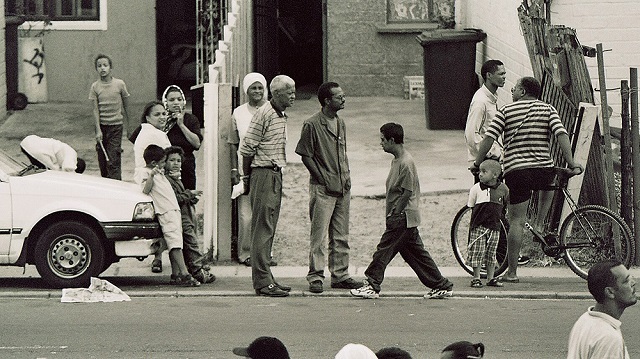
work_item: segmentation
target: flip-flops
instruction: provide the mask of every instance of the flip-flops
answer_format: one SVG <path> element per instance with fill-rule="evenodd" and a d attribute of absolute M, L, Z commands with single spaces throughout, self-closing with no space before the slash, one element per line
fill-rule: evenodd
<path fill-rule="evenodd" d="M 472 279 L 470 283 L 470 287 L 475 288 L 479 288 L 483 287 L 482 281 L 479 279 Z"/>
<path fill-rule="evenodd" d="M 504 286 L 502 282 L 498 279 L 496 278 L 490 279 L 492 280 L 487 281 L 486 285 L 488 286 L 495 287 L 502 287 Z"/>

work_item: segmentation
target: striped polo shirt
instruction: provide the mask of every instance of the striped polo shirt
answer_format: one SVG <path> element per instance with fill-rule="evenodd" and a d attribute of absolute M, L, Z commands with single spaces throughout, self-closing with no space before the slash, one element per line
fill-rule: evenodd
<path fill-rule="evenodd" d="M 240 155 L 247 157 L 255 156 L 250 167 L 272 167 L 276 165 L 280 167 L 286 167 L 286 155 L 285 151 L 286 141 L 286 125 L 287 117 L 285 113 L 275 109 L 271 102 L 267 102 L 266 104 L 260 107 L 254 115 L 250 123 L 246 134 L 242 142 L 240 149 Z"/>
<path fill-rule="evenodd" d="M 554 107 L 540 100 L 520 100 L 501 107 L 485 134 L 495 140 L 504 132 L 503 141 L 505 148 L 503 163 L 505 174 L 516 169 L 539 167 L 553 167 L 553 161 L 550 154 L 550 137 L 552 133 L 556 136 L 567 133 Z"/>

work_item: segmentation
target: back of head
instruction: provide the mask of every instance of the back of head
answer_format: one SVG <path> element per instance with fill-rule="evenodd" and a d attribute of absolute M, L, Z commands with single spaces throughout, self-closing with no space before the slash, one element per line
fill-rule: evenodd
<path fill-rule="evenodd" d="M 412 359 L 411 355 L 406 351 L 400 348 L 396 347 L 389 347 L 381 349 L 375 353 L 378 359 Z"/>
<path fill-rule="evenodd" d="M 147 165 L 151 164 L 151 162 L 156 161 L 160 161 L 165 157 L 165 153 L 164 149 L 159 146 L 154 144 L 151 144 L 145 148 L 143 155 L 144 160 Z"/>
<path fill-rule="evenodd" d="M 451 353 L 447 358 L 454 359 L 466 359 L 470 357 L 482 358 L 484 356 L 485 348 L 483 343 L 478 343 L 474 344 L 470 342 L 466 341 L 459 341 L 451 344 L 446 347 L 442 350 L 442 353 Z"/>
<path fill-rule="evenodd" d="M 526 94 L 532 97 L 539 98 L 541 94 L 541 85 L 539 81 L 535 78 L 533 77 L 524 77 L 520 79 L 521 88 L 522 87 L 523 88 Z"/>
<path fill-rule="evenodd" d="M 396 144 L 404 144 L 404 134 L 403 127 L 399 124 L 391 122 L 385 124 L 381 126 L 380 131 L 383 135 L 385 139 L 389 140 L 389 139 L 393 138 Z"/>
<path fill-rule="evenodd" d="M 80 174 L 84 172 L 86 168 L 86 162 L 81 158 L 77 158 L 77 162 L 75 172 Z"/>
<path fill-rule="evenodd" d="M 493 73 L 497 71 L 499 66 L 501 66 L 504 64 L 499 60 L 487 60 L 482 66 L 481 71 L 481 75 L 484 81 L 487 77 L 487 73 Z"/>
<path fill-rule="evenodd" d="M 346 345 L 336 354 L 335 359 L 377 359 L 376 354 L 370 349 L 364 345 L 350 343 Z"/>
<path fill-rule="evenodd" d="M 602 304 L 606 298 L 605 291 L 605 287 L 612 287 L 616 285 L 616 280 L 615 276 L 611 270 L 613 268 L 622 265 L 622 263 L 613 259 L 612 261 L 605 261 L 597 263 L 593 266 L 592 266 L 588 272 L 587 281 L 589 291 L 594 298 L 598 303 Z"/>
<path fill-rule="evenodd" d="M 325 106 L 325 100 L 328 99 L 332 98 L 333 95 L 331 89 L 340 87 L 338 83 L 334 82 L 325 82 L 319 86 L 317 93 L 318 101 L 320 102 L 321 106 Z"/>
<path fill-rule="evenodd" d="M 272 93 L 277 92 L 275 91 L 280 91 L 295 87 L 295 83 L 293 79 L 290 77 L 286 75 L 276 75 L 272 80 L 270 84 L 270 89 Z"/>
<path fill-rule="evenodd" d="M 256 338 L 248 347 L 238 347 L 233 349 L 233 353 L 239 356 L 248 357 L 254 359 L 290 359 L 289 353 L 284 345 L 278 338 L 264 336 Z"/>

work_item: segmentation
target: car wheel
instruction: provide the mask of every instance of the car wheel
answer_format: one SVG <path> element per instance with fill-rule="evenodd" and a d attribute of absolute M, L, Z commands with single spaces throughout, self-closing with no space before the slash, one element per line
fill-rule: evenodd
<path fill-rule="evenodd" d="M 68 287 L 85 287 L 89 284 L 91 276 L 97 276 L 103 268 L 104 262 L 104 249 L 96 232 L 85 224 L 73 221 L 61 221 L 50 226 L 42 232 L 37 241 L 35 249 L 35 264 L 39 273 L 47 285 L 60 288 Z"/>

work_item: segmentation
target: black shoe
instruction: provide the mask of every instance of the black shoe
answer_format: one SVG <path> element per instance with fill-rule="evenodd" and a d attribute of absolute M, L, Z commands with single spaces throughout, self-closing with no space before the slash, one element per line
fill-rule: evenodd
<path fill-rule="evenodd" d="M 251 262 L 250 257 L 249 257 L 244 260 L 245 261 L 240 262 L 240 264 L 243 264 L 248 267 L 251 267 Z"/>
<path fill-rule="evenodd" d="M 290 292 L 292 288 L 289 286 L 285 285 L 275 282 L 273 283 L 281 290 L 288 292 Z"/>
<path fill-rule="evenodd" d="M 352 278 L 348 278 L 348 279 L 335 283 L 331 283 L 331 288 L 346 289 L 357 289 L 363 286 L 363 283 L 357 281 Z"/>
<path fill-rule="evenodd" d="M 310 282 L 309 287 L 309 291 L 312 293 L 322 293 L 323 291 L 323 285 L 322 281 L 318 280 L 313 280 L 315 281 Z"/>
<path fill-rule="evenodd" d="M 289 293 L 280 289 L 275 284 L 271 284 L 267 286 L 256 290 L 256 294 L 261 295 L 259 296 L 276 297 L 285 297 L 289 296 Z"/>
<path fill-rule="evenodd" d="M 530 262 L 530 258 L 527 256 L 519 256 L 518 259 L 518 265 L 525 265 L 529 263 Z"/>

